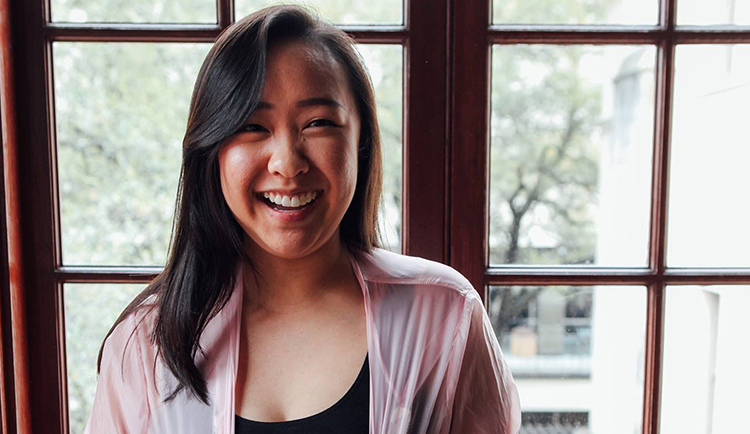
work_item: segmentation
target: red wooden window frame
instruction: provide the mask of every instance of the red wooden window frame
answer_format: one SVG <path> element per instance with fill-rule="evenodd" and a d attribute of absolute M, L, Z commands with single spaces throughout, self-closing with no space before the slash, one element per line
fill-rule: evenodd
<path fill-rule="evenodd" d="M 676 26 L 676 0 L 660 0 L 658 25 L 652 26 L 615 26 L 491 25 L 491 7 L 482 2 L 466 2 L 462 7 L 453 9 L 453 47 L 451 65 L 453 127 L 451 137 L 450 181 L 451 195 L 449 248 L 451 265 L 463 272 L 480 292 L 484 300 L 488 300 L 489 285 L 639 285 L 647 287 L 647 309 L 645 370 L 642 433 L 658 433 L 661 386 L 662 339 L 664 326 L 665 287 L 679 285 L 750 284 L 750 269 L 696 269 L 666 268 L 666 232 L 675 45 L 683 44 L 715 44 L 750 43 L 750 27 L 720 26 Z M 490 55 L 493 44 L 575 44 L 616 45 L 649 44 L 657 46 L 655 118 L 648 267 L 640 269 L 581 267 L 560 269 L 499 267 L 488 267 L 488 215 Z"/>
<path fill-rule="evenodd" d="M 750 43 L 750 27 L 675 27 L 675 0 L 662 0 L 657 26 L 491 26 L 490 0 L 464 2 L 459 0 L 404 1 L 404 26 L 344 26 L 361 43 L 401 44 L 404 48 L 404 174 L 402 251 L 448 263 L 466 275 L 487 301 L 488 285 L 645 285 L 648 289 L 648 301 L 643 433 L 658 433 L 664 301 L 665 285 L 712 284 L 750 284 L 750 269 L 667 269 L 665 259 L 670 132 L 674 52 L 676 44 Z M 652 44 L 658 48 L 650 249 L 648 268 L 573 268 L 563 271 L 539 268 L 488 267 L 487 241 L 490 56 L 492 44 Z M 66 385 L 62 293 L 63 283 L 93 283 L 148 282 L 160 269 L 144 267 L 67 267 L 62 265 L 57 183 L 51 50 L 54 41 L 167 42 L 210 42 L 235 19 L 232 0 L 217 0 L 217 23 L 196 25 L 136 24 L 51 24 L 48 0 L 14 1 L 0 0 L 0 93 L 3 149 L 0 216 L 0 337 L 0 404 L 2 433 L 67 433 Z"/>

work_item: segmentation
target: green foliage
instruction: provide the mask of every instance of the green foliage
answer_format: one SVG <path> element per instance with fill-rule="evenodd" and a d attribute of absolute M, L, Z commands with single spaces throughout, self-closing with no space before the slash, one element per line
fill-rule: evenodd
<path fill-rule="evenodd" d="M 403 50 L 401 46 L 391 45 L 367 45 L 361 44 L 357 47 L 364 59 L 372 79 L 376 95 L 378 118 L 381 136 L 383 167 L 383 201 L 381 213 L 381 225 L 385 226 L 384 236 L 387 249 L 399 252 L 401 243 L 401 217 L 403 149 L 402 131 L 403 119 Z"/>
<path fill-rule="evenodd" d="M 64 264 L 109 265 L 159 265 L 164 263 L 171 225 L 181 158 L 181 143 L 184 133 L 191 90 L 200 64 L 209 48 L 207 44 L 55 43 L 54 49 L 55 94 L 63 255 Z"/>
<path fill-rule="evenodd" d="M 520 23 L 527 24 L 602 24 L 608 21 L 606 13 L 615 2 L 614 0 L 536 0 L 532 1 L 526 0 L 492 0 L 493 12 L 493 23 L 500 24 L 516 24 Z"/>
<path fill-rule="evenodd" d="M 216 23 L 215 0 L 111 0 L 103 1 L 81 0 L 51 0 L 53 22 L 113 22 L 136 23 Z M 403 23 L 403 8 L 401 0 L 386 0 L 375 2 L 367 2 L 348 0 L 332 0 L 296 2 L 273 0 L 237 0 L 235 8 L 238 19 L 268 5 L 295 3 L 304 5 L 319 12 L 321 16 L 337 24 L 380 24 L 397 25 Z"/>
<path fill-rule="evenodd" d="M 351 0 L 324 0 L 302 1 L 270 0 L 236 0 L 236 15 L 238 19 L 259 9 L 274 4 L 286 4 L 293 3 L 303 5 L 319 12 L 321 17 L 338 24 L 401 24 L 403 20 L 403 12 L 402 0 L 382 0 L 374 2 L 370 2 Z"/>
<path fill-rule="evenodd" d="M 109 0 L 103 1 L 81 0 L 51 0 L 52 14 L 53 21 L 62 22 L 113 22 L 136 23 L 156 22 L 163 23 L 216 23 L 216 0 Z"/>

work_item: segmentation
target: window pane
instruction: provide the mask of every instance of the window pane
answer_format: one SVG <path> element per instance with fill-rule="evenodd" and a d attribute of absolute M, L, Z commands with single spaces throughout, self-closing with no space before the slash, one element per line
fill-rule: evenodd
<path fill-rule="evenodd" d="M 399 25 L 403 23 L 403 0 L 381 0 L 374 2 L 355 0 L 317 0 L 313 2 L 294 0 L 285 1 L 273 0 L 235 0 L 236 8 L 236 16 L 238 20 L 251 13 L 264 7 L 276 4 L 297 4 L 305 6 L 315 11 L 319 12 L 320 16 L 334 23 L 347 25 L 354 24 Z"/>
<path fill-rule="evenodd" d="M 750 25 L 750 1 L 744 0 L 716 0 L 712 1 L 698 0 L 677 0 L 677 21 L 678 25 Z"/>
<path fill-rule="evenodd" d="M 492 15 L 494 24 L 543 24 L 594 25 L 614 24 L 619 25 L 636 24 L 649 25 L 656 24 L 658 19 L 658 0 L 533 0 L 492 0 L 493 11 Z"/>
<path fill-rule="evenodd" d="M 644 287 L 598 287 L 568 286 L 544 287 L 510 287 L 490 286 L 489 315 L 505 356 L 519 389 L 523 414 L 521 433 L 553 432 L 578 433 L 637 433 L 641 431 L 642 404 L 643 400 L 646 309 L 646 292 Z"/>
<path fill-rule="evenodd" d="M 216 23 L 216 0 L 51 0 L 51 7 L 52 21 L 57 22 L 143 23 Z"/>
<path fill-rule="evenodd" d="M 750 286 L 695 286 L 691 287 L 668 287 L 666 295 L 663 366 L 662 371 L 661 423 L 660 434 L 698 432 L 709 434 L 740 432 L 747 426 L 747 391 L 750 387 L 750 342 L 747 338 L 747 332 L 750 328 Z"/>
<path fill-rule="evenodd" d="M 95 264 L 160 265 L 164 263 L 170 234 L 180 161 L 181 147 L 191 90 L 199 67 L 209 46 L 201 44 L 120 44 L 56 43 L 54 53 L 63 254 L 65 264 Z M 402 47 L 398 45 L 359 47 L 371 73 L 376 91 L 384 154 L 384 205 L 382 227 L 388 248 L 400 250 L 402 146 Z"/>
<path fill-rule="evenodd" d="M 678 267 L 746 267 L 750 266 L 750 251 L 746 246 L 750 244 L 750 202 L 746 199 L 750 176 L 747 164 L 750 159 L 750 137 L 747 133 L 747 103 L 750 99 L 750 45 L 712 46 L 678 46 L 676 53 L 670 180 L 667 259 L 669 266 Z"/>
<path fill-rule="evenodd" d="M 64 290 L 65 325 L 68 390 L 68 404 L 70 424 L 70 433 L 75 434 L 82 433 L 90 413 L 96 391 L 97 381 L 96 363 L 100 347 L 108 331 L 121 312 L 136 295 L 144 289 L 144 285 L 112 285 L 66 284 Z"/>
<path fill-rule="evenodd" d="M 401 252 L 402 179 L 403 157 L 402 125 L 403 113 L 403 47 L 399 45 L 371 45 L 359 44 L 357 47 L 365 62 L 372 79 L 377 103 L 377 112 L 381 136 L 383 163 L 383 206 L 380 211 L 380 228 L 386 248 L 395 252 Z"/>
<path fill-rule="evenodd" d="M 647 266 L 654 100 L 654 67 L 655 51 L 653 47 L 619 47 L 515 45 L 493 47 L 489 227 L 490 264 L 566 265 Z"/>
<path fill-rule="evenodd" d="M 206 44 L 82 43 L 54 43 L 55 93 L 63 257 L 65 264 L 93 264 L 160 265 L 164 263 L 169 240 L 181 159 L 181 142 L 184 134 L 191 91 L 200 65 L 210 47 Z"/>

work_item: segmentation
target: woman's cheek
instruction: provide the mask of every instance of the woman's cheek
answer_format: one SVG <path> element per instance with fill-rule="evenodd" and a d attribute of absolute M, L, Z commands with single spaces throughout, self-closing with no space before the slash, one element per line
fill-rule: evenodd
<path fill-rule="evenodd" d="M 239 201 L 252 199 L 249 197 L 245 198 L 244 196 L 251 195 L 252 191 L 248 188 L 252 177 L 252 168 L 253 156 L 242 146 L 238 144 L 229 144 L 220 151 L 219 157 L 221 181 L 225 199 L 232 209 Z"/>
<path fill-rule="evenodd" d="M 330 182 L 338 187 L 342 196 L 348 195 L 348 190 L 355 188 L 357 175 L 357 155 L 349 150 L 339 148 L 334 148 L 336 151 L 325 154 L 322 160 L 327 167 L 328 176 L 331 177 Z"/>

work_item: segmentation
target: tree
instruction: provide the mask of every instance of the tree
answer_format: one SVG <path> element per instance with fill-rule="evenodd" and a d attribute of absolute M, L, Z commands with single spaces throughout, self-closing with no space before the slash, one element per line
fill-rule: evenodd
<path fill-rule="evenodd" d="M 595 235 L 589 207 L 596 204 L 598 149 L 590 136 L 598 126 L 601 100 L 600 90 L 586 85 L 578 75 L 581 57 L 587 49 L 579 47 L 537 46 L 503 46 L 493 49 L 493 95 L 490 195 L 491 263 L 512 264 L 560 264 L 593 263 Z M 544 231 L 552 239 L 538 248 L 530 238 L 532 228 Z M 528 239 L 525 245 L 521 243 L 524 236 Z"/>
<path fill-rule="evenodd" d="M 601 88 L 586 82 L 580 73 L 583 56 L 597 51 L 595 47 L 536 45 L 500 46 L 492 48 L 492 96 L 490 170 L 490 213 L 489 220 L 490 264 L 527 264 L 532 265 L 595 264 L 595 245 L 596 237 L 592 209 L 596 207 L 598 184 L 598 145 L 594 137 L 600 130 Z M 496 21 L 511 19 L 521 22 L 583 23 L 602 21 L 613 0 L 597 1 L 497 1 L 494 17 Z M 493 323 L 498 334 L 507 332 L 511 321 L 521 313 L 545 288 L 516 288 L 491 292 L 491 302 L 500 306 L 493 310 Z"/>

